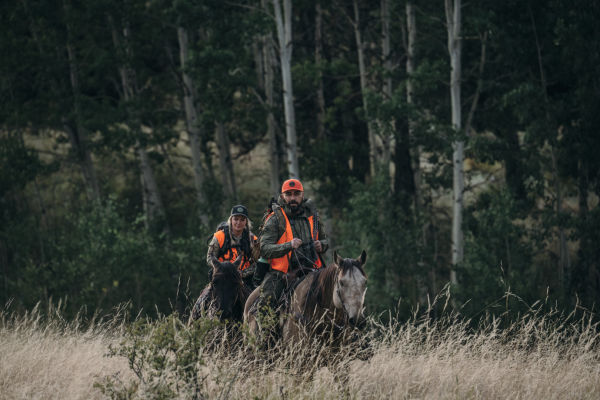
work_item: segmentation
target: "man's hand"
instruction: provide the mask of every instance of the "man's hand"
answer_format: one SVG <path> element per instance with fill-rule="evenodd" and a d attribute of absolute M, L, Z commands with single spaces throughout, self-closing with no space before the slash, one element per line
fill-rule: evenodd
<path fill-rule="evenodd" d="M 315 240 L 317 241 L 314 241 L 314 247 L 317 252 L 321 252 L 322 250 L 322 245 L 320 241 L 319 240 Z"/>
<path fill-rule="evenodd" d="M 294 238 L 291 240 L 291 244 L 293 249 L 296 249 L 302 244 L 302 240 L 298 238 Z"/>

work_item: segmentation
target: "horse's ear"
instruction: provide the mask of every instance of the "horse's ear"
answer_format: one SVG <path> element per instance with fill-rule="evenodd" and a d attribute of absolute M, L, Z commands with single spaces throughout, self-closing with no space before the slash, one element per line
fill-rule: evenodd
<path fill-rule="evenodd" d="M 239 255 L 233 263 L 234 266 L 239 269 L 240 266 L 243 258 L 242 255 Z"/>
<path fill-rule="evenodd" d="M 340 266 L 343 260 L 337 252 L 338 251 L 334 251 L 334 263 L 339 266 Z"/>
<path fill-rule="evenodd" d="M 220 263 L 217 258 L 213 255 L 211 257 L 211 261 L 212 267 L 214 271 L 218 270 L 220 266 Z"/>
<path fill-rule="evenodd" d="M 358 260 L 362 266 L 363 265 L 364 265 L 366 261 L 367 257 L 367 254 L 365 250 L 363 250 Z"/>

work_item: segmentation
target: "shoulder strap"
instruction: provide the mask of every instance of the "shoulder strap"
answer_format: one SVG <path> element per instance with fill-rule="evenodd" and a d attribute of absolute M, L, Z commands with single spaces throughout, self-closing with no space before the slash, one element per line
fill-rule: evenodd
<path fill-rule="evenodd" d="M 226 254 L 229 249 L 231 248 L 231 240 L 229 232 L 229 226 L 224 226 L 226 227 L 223 227 L 222 231 L 224 235 L 224 240 L 223 244 L 220 248 L 218 257 L 221 257 Z"/>
<path fill-rule="evenodd" d="M 279 232 L 285 232 L 286 228 L 286 219 L 284 215 L 283 216 L 284 211 L 283 210 L 279 205 L 275 204 L 273 207 L 275 216 L 277 219 Z"/>

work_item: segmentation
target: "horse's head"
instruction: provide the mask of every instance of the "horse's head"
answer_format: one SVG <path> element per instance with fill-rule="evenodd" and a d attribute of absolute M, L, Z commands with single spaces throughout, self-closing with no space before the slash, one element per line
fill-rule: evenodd
<path fill-rule="evenodd" d="M 213 306 L 216 310 L 221 312 L 220 317 L 221 320 L 230 319 L 234 317 L 235 308 L 237 303 L 244 300 L 239 298 L 242 288 L 243 283 L 238 269 L 242 261 L 242 257 L 238 257 L 235 262 L 220 262 L 214 256 L 212 259 L 213 274 L 211 282 L 212 290 L 212 300 Z"/>
<path fill-rule="evenodd" d="M 334 289 L 333 300 L 335 307 L 344 311 L 352 325 L 356 324 L 361 320 L 362 316 L 364 300 L 366 292 L 367 277 L 363 269 L 367 256 L 364 249 L 358 259 L 346 258 L 340 257 L 338 253 L 334 251 L 334 262 L 337 267 L 337 276 Z"/>

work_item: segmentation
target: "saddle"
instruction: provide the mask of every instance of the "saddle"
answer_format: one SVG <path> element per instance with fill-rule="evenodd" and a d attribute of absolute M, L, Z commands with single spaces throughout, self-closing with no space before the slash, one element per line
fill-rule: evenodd
<path fill-rule="evenodd" d="M 285 277 L 286 284 L 286 288 L 283 293 L 289 294 L 290 298 L 294 290 L 300 283 L 305 278 L 311 273 L 316 271 L 316 269 L 309 267 L 299 266 L 301 267 L 296 268 L 293 270 L 288 272 Z"/>
<path fill-rule="evenodd" d="M 295 289 L 306 277 L 317 270 L 313 268 L 301 266 L 290 271 L 283 277 L 286 285 L 279 299 L 277 299 L 277 307 L 276 312 L 287 309 Z M 251 307 L 249 311 L 251 314 L 255 314 L 258 310 L 258 305 L 259 297 L 257 297 Z"/>

